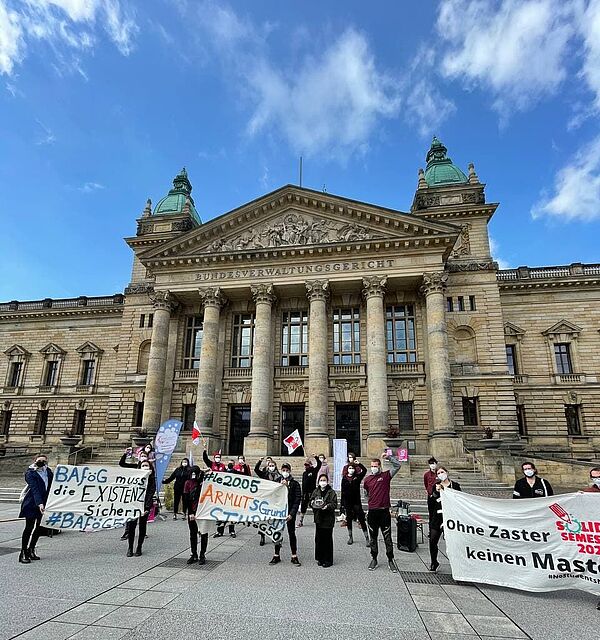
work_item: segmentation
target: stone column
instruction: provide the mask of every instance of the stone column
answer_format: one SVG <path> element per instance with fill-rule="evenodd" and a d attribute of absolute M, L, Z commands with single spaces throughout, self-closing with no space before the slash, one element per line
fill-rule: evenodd
<path fill-rule="evenodd" d="M 220 438 L 214 431 L 215 395 L 220 315 L 220 311 L 226 302 L 226 298 L 222 295 L 221 288 L 200 288 L 198 292 L 200 296 L 203 308 L 203 333 L 199 365 L 195 417 L 199 427 L 207 442 L 209 453 L 216 449 L 220 448 Z"/>
<path fill-rule="evenodd" d="M 176 301 L 169 291 L 155 291 L 149 294 L 153 304 L 153 326 L 145 388 L 144 405 L 142 420 L 142 428 L 146 429 L 149 434 L 156 433 L 160 425 L 166 362 L 168 347 L 169 325 L 171 314 L 176 307 Z"/>
<path fill-rule="evenodd" d="M 368 438 L 368 455 L 379 458 L 385 445 L 384 440 L 389 424 L 389 412 L 387 378 L 387 361 L 386 338 L 384 307 L 384 299 L 387 277 L 374 275 L 363 278 L 363 294 L 366 301 L 367 351 L 367 370 L 369 427 Z"/>
<path fill-rule="evenodd" d="M 273 438 L 272 415 L 273 383 L 273 350 L 272 327 L 272 307 L 276 299 L 272 284 L 258 284 L 251 287 L 252 296 L 256 306 L 252 365 L 251 404 L 251 421 L 250 432 L 244 442 L 244 454 L 250 456 L 263 456 L 271 453 Z"/>
<path fill-rule="evenodd" d="M 445 288 L 448 274 L 444 272 L 432 272 L 423 274 L 423 284 L 420 290 L 425 297 L 426 304 L 428 384 L 430 396 L 431 418 L 430 436 L 431 440 L 431 453 L 441 461 L 459 457 L 459 442 L 454 427 L 452 400 L 452 390 L 448 346 L 448 338 L 445 314 Z"/>
<path fill-rule="evenodd" d="M 309 302 L 309 357 L 308 361 L 309 383 L 308 422 L 305 438 L 305 450 L 306 454 L 319 453 L 330 454 L 330 437 L 328 425 L 328 392 L 329 384 L 328 357 L 328 345 L 327 336 L 328 332 L 327 303 L 329 295 L 329 282 L 325 280 L 306 281 L 307 295 Z"/>

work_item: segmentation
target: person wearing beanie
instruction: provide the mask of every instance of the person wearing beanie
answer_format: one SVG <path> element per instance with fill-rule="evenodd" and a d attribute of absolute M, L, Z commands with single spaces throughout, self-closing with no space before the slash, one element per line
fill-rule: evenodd
<path fill-rule="evenodd" d="M 310 498 L 316 487 L 318 474 L 322 464 L 320 460 L 317 456 L 312 456 L 314 458 L 307 457 L 304 463 L 304 471 L 302 477 L 302 495 L 299 521 L 297 526 L 302 528 L 305 515 L 309 504 Z M 317 463 L 313 466 L 313 458 Z"/>
<path fill-rule="evenodd" d="M 297 566 L 302 566 L 297 555 L 297 540 L 295 531 L 296 525 L 296 518 L 301 502 L 301 486 L 292 476 L 290 464 L 284 463 L 281 467 L 281 483 L 287 487 L 288 493 L 288 512 L 286 524 L 288 533 L 291 555 L 291 563 Z M 275 545 L 274 555 L 269 564 L 274 565 L 281 562 L 280 554 L 282 545 L 279 543 Z"/>

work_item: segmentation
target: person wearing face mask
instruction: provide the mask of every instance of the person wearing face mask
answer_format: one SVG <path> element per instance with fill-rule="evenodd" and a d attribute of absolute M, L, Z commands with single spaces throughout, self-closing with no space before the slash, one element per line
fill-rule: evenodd
<path fill-rule="evenodd" d="M 140 468 L 141 464 L 148 461 L 148 456 L 143 449 L 139 452 L 137 458 L 134 457 L 133 449 L 132 447 L 128 447 L 119 460 L 119 466 L 125 468 Z M 121 540 L 128 540 L 128 534 L 131 521 L 127 521 L 125 525 Z"/>
<path fill-rule="evenodd" d="M 207 450 L 203 450 L 203 459 L 205 464 L 211 471 L 218 472 L 222 472 L 226 471 L 226 466 L 222 463 L 222 459 L 220 451 L 214 453 L 213 460 L 210 459 L 206 451 Z"/>
<path fill-rule="evenodd" d="M 400 468 L 400 461 L 395 457 L 389 457 L 384 452 L 383 459 L 388 459 L 392 467 L 389 471 L 382 472 L 380 459 L 371 460 L 371 474 L 365 478 L 363 485 L 368 497 L 368 512 L 367 519 L 371 548 L 371 561 L 368 567 L 369 571 L 375 570 L 378 564 L 378 537 L 380 529 L 384 540 L 389 569 L 395 573 L 399 572 L 395 561 L 391 531 L 390 496 L 391 480 Z"/>
<path fill-rule="evenodd" d="M 429 469 L 424 474 L 423 479 L 427 497 L 427 503 L 429 518 L 430 519 L 437 509 L 436 505 L 436 501 L 432 498 L 431 493 L 437 481 L 437 462 L 436 458 L 432 457 L 428 460 Z"/>
<path fill-rule="evenodd" d="M 450 488 L 457 491 L 461 491 L 460 483 L 450 480 L 448 471 L 444 466 L 439 466 L 437 470 L 437 481 L 432 490 L 432 497 L 435 499 L 437 507 L 429 522 L 429 543 L 431 564 L 429 570 L 435 572 L 439 566 L 438 557 L 438 549 L 439 541 L 443 531 L 443 514 L 442 509 L 441 494 L 445 489 Z"/>
<path fill-rule="evenodd" d="M 226 522 L 218 522 L 217 526 L 217 530 L 215 534 L 213 534 L 213 538 L 222 537 L 224 534 Z M 226 473 L 233 473 L 237 474 L 242 472 L 237 471 L 234 462 L 231 460 L 229 460 L 226 467 Z M 235 524 L 231 523 L 228 526 L 228 531 L 231 538 L 236 538 Z"/>
<path fill-rule="evenodd" d="M 266 457 L 266 467 L 262 468 L 263 459 L 261 456 L 255 466 L 254 470 L 257 476 L 263 479 L 269 480 L 277 483 L 281 482 L 282 477 L 277 468 L 276 464 L 271 457 Z M 259 532 L 260 546 L 265 546 L 265 535 Z"/>
<path fill-rule="evenodd" d="M 155 459 L 155 455 L 154 446 L 149 443 L 144 446 L 142 450 L 139 451 L 138 456 L 141 459 L 144 455 L 154 465 Z"/>
<path fill-rule="evenodd" d="M 129 557 L 142 555 L 142 551 L 143 543 L 145 539 L 148 519 L 149 514 L 154 502 L 154 498 L 156 490 L 156 480 L 154 468 L 152 464 L 148 459 L 140 463 L 140 469 L 146 471 L 151 471 L 147 479 L 147 486 L 144 501 L 144 512 L 136 519 L 129 521 L 127 530 L 128 536 L 128 550 L 126 556 Z M 137 545 L 135 552 L 134 549 L 136 530 L 139 526 Z"/>
<path fill-rule="evenodd" d="M 326 568 L 333 566 L 333 533 L 335 522 L 335 514 L 337 507 L 337 494 L 330 485 L 326 474 L 320 474 L 318 480 L 318 485 L 311 496 L 310 505 L 313 510 L 315 526 L 315 558 L 319 566 Z"/>
<path fill-rule="evenodd" d="M 234 471 L 242 475 L 251 476 L 252 474 L 250 467 L 245 461 L 245 457 L 240 455 L 238 458 L 237 462 L 234 466 Z"/>
<path fill-rule="evenodd" d="M 554 495 L 552 487 L 548 481 L 542 478 L 537 475 L 537 470 L 534 464 L 530 462 L 524 462 L 522 465 L 523 477 L 516 481 L 513 492 L 513 499 L 546 497 Z"/>
<path fill-rule="evenodd" d="M 348 534 L 348 546 L 353 544 L 352 522 L 356 519 L 364 533 L 367 547 L 370 547 L 369 535 L 367 529 L 365 515 L 362 505 L 360 489 L 361 483 L 368 470 L 361 464 L 349 463 L 346 467 L 346 474 L 342 476 L 341 485 L 341 508 L 346 515 L 346 519 Z"/>
<path fill-rule="evenodd" d="M 163 480 L 163 484 L 170 484 L 174 479 L 174 512 L 173 519 L 177 521 L 177 518 L 180 501 L 182 501 L 183 515 L 186 516 L 186 501 L 182 500 L 185 483 L 189 476 L 189 458 L 184 458 L 181 462 L 179 467 L 176 468 L 167 479 Z"/>
<path fill-rule="evenodd" d="M 206 554 L 208 543 L 210 520 L 196 520 L 196 514 L 202 486 L 205 474 L 199 467 L 194 465 L 190 469 L 190 474 L 184 485 L 184 493 L 188 507 L 188 511 L 187 518 L 190 536 L 191 555 L 186 564 L 192 564 L 197 561 L 201 565 L 206 564 Z M 200 553 L 198 556 L 198 536 L 200 533 Z"/>
<path fill-rule="evenodd" d="M 40 525 L 52 482 L 53 473 L 48 467 L 48 457 L 44 454 L 40 454 L 35 457 L 25 473 L 26 486 L 20 509 L 19 518 L 25 518 L 25 527 L 22 534 L 21 549 L 18 562 L 26 564 L 40 559 L 34 550 L 40 535 Z"/>
<path fill-rule="evenodd" d="M 304 470 L 301 483 L 302 497 L 301 501 L 300 518 L 297 527 L 302 527 L 304 519 L 310 500 L 310 498 L 316 487 L 318 474 L 321 467 L 321 462 L 319 458 L 315 456 L 312 458 L 306 458 L 304 465 Z M 312 459 L 316 460 L 316 465 L 312 465 Z"/>
<path fill-rule="evenodd" d="M 332 475 L 331 470 L 330 470 L 326 456 L 324 454 L 320 454 L 318 458 L 321 464 L 319 471 L 319 475 L 326 475 L 329 484 L 331 483 Z"/>
<path fill-rule="evenodd" d="M 344 466 L 342 470 L 342 477 L 346 476 L 349 465 L 358 465 L 359 463 L 358 459 L 354 453 L 350 452 L 349 454 L 348 452 L 347 462 Z"/>
<path fill-rule="evenodd" d="M 295 531 L 296 525 L 296 518 L 301 501 L 301 491 L 300 484 L 292 477 L 290 464 L 284 463 L 281 468 L 281 483 L 287 486 L 288 492 L 288 514 L 286 522 L 291 553 L 291 564 L 298 566 L 302 566 L 297 555 L 297 540 Z M 280 553 L 282 545 L 280 543 L 275 545 L 274 555 L 269 564 L 274 565 L 281 562 Z"/>

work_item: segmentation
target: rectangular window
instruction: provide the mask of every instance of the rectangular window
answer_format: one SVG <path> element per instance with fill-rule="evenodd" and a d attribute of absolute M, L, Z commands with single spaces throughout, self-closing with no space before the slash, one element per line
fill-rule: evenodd
<path fill-rule="evenodd" d="M 36 416 L 34 427 L 34 435 L 44 435 L 46 432 L 48 421 L 49 410 L 38 410 Z"/>
<path fill-rule="evenodd" d="M 96 361 L 92 359 L 87 359 L 83 361 L 81 385 L 90 386 L 94 385 L 95 371 Z"/>
<path fill-rule="evenodd" d="M 475 311 L 476 309 L 476 304 L 475 297 L 474 295 L 470 295 L 469 298 L 469 307 L 471 311 Z"/>
<path fill-rule="evenodd" d="M 134 402 L 133 418 L 133 422 L 132 426 L 135 428 L 142 428 L 142 423 L 144 406 L 144 402 L 138 402 Z"/>
<path fill-rule="evenodd" d="M 153 313 L 148 315 L 148 322 L 147 326 L 148 328 L 152 328 L 153 326 Z"/>
<path fill-rule="evenodd" d="M 23 364 L 22 362 L 14 362 L 10 364 L 10 369 L 8 381 L 8 387 L 19 387 L 21 384 L 21 375 Z"/>
<path fill-rule="evenodd" d="M 84 435 L 85 426 L 86 422 L 86 418 L 87 410 L 81 410 L 77 409 L 74 413 L 73 426 L 74 433 L 77 435 Z"/>
<path fill-rule="evenodd" d="M 254 314 L 236 314 L 234 317 L 232 347 L 232 367 L 237 368 L 252 367 L 252 359 L 254 339 L 254 323 L 255 321 Z"/>
<path fill-rule="evenodd" d="M 570 351 L 570 345 L 567 343 L 556 343 L 554 347 L 556 365 L 558 374 L 569 374 L 573 373 Z"/>
<path fill-rule="evenodd" d="M 202 316 L 188 316 L 186 323 L 183 369 L 198 369 L 199 367 L 203 331 Z"/>
<path fill-rule="evenodd" d="M 357 364 L 361 362 L 360 345 L 360 312 L 359 308 L 346 308 L 342 309 L 335 309 L 333 313 L 333 364 Z"/>
<path fill-rule="evenodd" d="M 304 366 L 308 365 L 308 316 L 307 311 L 287 311 L 282 313 L 282 349 L 281 366 Z"/>
<path fill-rule="evenodd" d="M 58 361 L 54 361 L 50 360 L 52 361 L 47 361 L 43 385 L 49 387 L 56 386 L 57 382 L 58 374 Z"/>
<path fill-rule="evenodd" d="M 521 404 L 516 404 L 517 414 L 517 420 L 518 424 L 519 434 L 523 437 L 527 435 L 527 423 L 526 419 L 525 406 Z"/>
<path fill-rule="evenodd" d="M 182 411 L 182 420 L 183 424 L 182 429 L 184 431 L 191 432 L 193 428 L 193 425 L 195 417 L 196 404 L 184 404 Z"/>
<path fill-rule="evenodd" d="M 565 419 L 566 419 L 568 435 L 571 436 L 579 436 L 582 434 L 581 430 L 580 409 L 579 405 L 568 404 L 564 406 L 565 410 Z"/>
<path fill-rule="evenodd" d="M 447 311 L 449 312 L 453 312 L 454 308 L 453 302 L 453 298 L 451 297 L 447 297 L 446 301 L 447 307 Z"/>
<path fill-rule="evenodd" d="M 516 345 L 506 345 L 506 353 L 508 370 L 510 375 L 514 375 L 518 374 L 518 368 L 516 354 Z"/>
<path fill-rule="evenodd" d="M 458 296 L 457 300 L 458 304 L 458 311 L 465 311 L 464 297 L 462 296 Z"/>
<path fill-rule="evenodd" d="M 412 304 L 387 306 L 386 311 L 386 333 L 387 355 L 387 362 L 392 363 L 408 363 L 417 361 L 414 307 Z"/>
<path fill-rule="evenodd" d="M 414 430 L 413 409 L 413 401 L 399 401 L 398 404 L 399 426 L 399 431 L 410 431 Z"/>
<path fill-rule="evenodd" d="M 12 417 L 12 410 L 5 410 L 1 412 L 0 427 L 2 436 L 8 436 L 10 428 Z"/>
<path fill-rule="evenodd" d="M 479 426 L 478 407 L 478 403 L 477 398 L 471 398 L 463 397 L 462 400 L 463 418 L 465 426 Z"/>
<path fill-rule="evenodd" d="M 142 328 L 145 326 L 145 314 L 140 314 L 139 327 Z"/>

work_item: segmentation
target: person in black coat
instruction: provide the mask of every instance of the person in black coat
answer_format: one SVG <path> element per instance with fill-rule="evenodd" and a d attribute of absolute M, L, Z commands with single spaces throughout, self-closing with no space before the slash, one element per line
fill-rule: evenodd
<path fill-rule="evenodd" d="M 180 502 L 181 500 L 184 518 L 187 512 L 186 500 L 184 494 L 184 488 L 186 480 L 189 478 L 189 458 L 184 458 L 181 462 L 179 467 L 176 468 L 167 479 L 163 480 L 163 484 L 170 484 L 174 479 L 174 512 L 173 519 L 177 521 L 177 517 Z"/>
<path fill-rule="evenodd" d="M 128 546 L 127 557 L 137 556 L 141 556 L 143 543 L 145 539 L 148 519 L 153 504 L 156 491 L 156 478 L 154 468 L 150 461 L 146 460 L 140 464 L 140 470 L 147 470 L 151 472 L 147 480 L 147 486 L 144 501 L 144 512 L 137 519 L 129 521 L 127 530 L 128 540 Z M 139 524 L 139 529 L 136 549 L 134 553 L 135 534 Z"/>
<path fill-rule="evenodd" d="M 438 557 L 438 546 L 443 530 L 443 515 L 441 503 L 441 494 L 447 487 L 461 492 L 461 488 L 458 482 L 449 479 L 449 474 L 447 469 L 443 466 L 439 466 L 436 471 L 437 475 L 437 482 L 434 486 L 431 493 L 432 498 L 436 501 L 437 508 L 430 518 L 429 525 L 429 529 L 430 537 L 429 541 L 431 565 L 430 566 L 430 571 L 435 572 L 439 566 Z"/>
<path fill-rule="evenodd" d="M 26 490 L 21 505 L 19 517 L 24 518 L 26 522 L 22 537 L 21 551 L 19 555 L 19 562 L 27 564 L 34 560 L 40 560 L 36 553 L 35 549 L 40 533 L 40 525 L 52 482 L 53 473 L 48 467 L 48 457 L 44 454 L 35 455 L 33 464 L 29 466 L 25 474 Z"/>
<path fill-rule="evenodd" d="M 317 456 L 312 456 L 316 462 L 316 466 L 312 464 L 312 461 L 310 457 L 306 458 L 304 465 L 304 471 L 302 475 L 302 479 L 301 488 L 302 486 L 301 512 L 299 521 L 297 526 L 302 528 L 304 519 L 312 493 L 314 492 L 317 484 L 318 473 L 322 464 L 320 460 Z"/>
<path fill-rule="evenodd" d="M 291 553 L 291 563 L 297 566 L 302 566 L 297 555 L 297 540 L 295 531 L 296 525 L 296 518 L 301 502 L 301 488 L 299 483 L 292 477 L 290 464 L 284 463 L 281 467 L 282 484 L 286 485 L 288 490 L 288 513 L 286 523 L 288 534 Z M 282 543 L 275 544 L 274 556 L 269 564 L 274 565 L 281 561 L 280 554 Z"/>
<path fill-rule="evenodd" d="M 350 463 L 345 467 L 346 473 L 342 475 L 341 488 L 341 509 L 345 513 L 348 533 L 348 545 L 353 544 L 352 522 L 355 518 L 359 523 L 365 537 L 367 547 L 370 547 L 370 542 L 365 515 L 362 505 L 361 493 L 360 489 L 361 483 L 367 472 L 366 467 L 360 463 Z"/>
<path fill-rule="evenodd" d="M 311 496 L 310 505 L 313 510 L 315 525 L 315 558 L 319 566 L 326 568 L 333 566 L 333 531 L 335 524 L 335 514 L 337 507 L 337 494 L 329 484 L 328 479 L 326 474 L 319 475 L 318 486 Z"/>
<path fill-rule="evenodd" d="M 513 499 L 521 499 L 554 496 L 553 488 L 547 480 L 538 476 L 537 470 L 534 464 L 530 462 L 524 462 L 522 465 L 523 477 L 516 481 L 513 492 Z"/>

